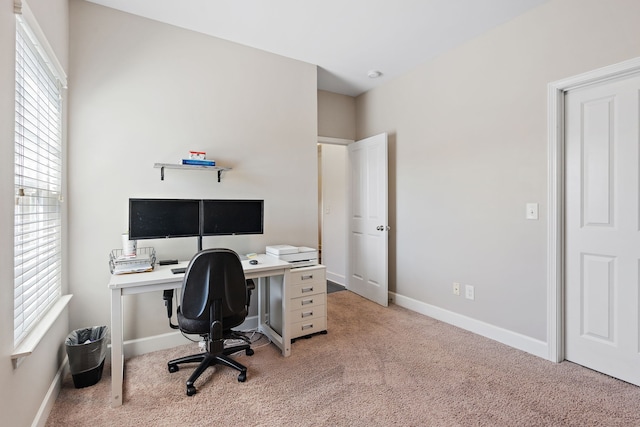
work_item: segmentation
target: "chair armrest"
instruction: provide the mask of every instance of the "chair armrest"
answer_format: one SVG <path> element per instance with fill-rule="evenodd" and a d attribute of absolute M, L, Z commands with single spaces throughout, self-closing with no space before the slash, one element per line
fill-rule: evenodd
<path fill-rule="evenodd" d="M 247 305 L 246 303 L 247 309 L 250 305 L 251 293 L 255 288 L 255 284 L 253 280 L 254 279 L 248 279 L 247 281 L 246 279 L 247 297 Z"/>
<path fill-rule="evenodd" d="M 173 329 L 178 329 L 179 327 L 178 325 L 174 325 L 171 321 L 173 313 L 172 306 L 172 302 L 174 294 L 174 289 L 169 289 L 171 290 L 164 290 L 163 293 L 163 298 L 165 305 L 167 309 L 167 314 L 169 321 L 169 326 Z"/>

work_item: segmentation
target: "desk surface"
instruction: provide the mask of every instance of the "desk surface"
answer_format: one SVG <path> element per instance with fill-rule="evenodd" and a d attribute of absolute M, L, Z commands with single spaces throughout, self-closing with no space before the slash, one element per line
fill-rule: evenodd
<path fill-rule="evenodd" d="M 109 289 L 121 289 L 133 287 L 143 287 L 147 285 L 151 285 L 175 282 L 183 279 L 184 273 L 176 274 L 171 272 L 171 268 L 187 267 L 189 261 L 185 261 L 178 264 L 160 266 L 158 265 L 150 272 L 125 274 L 119 275 L 112 275 L 108 285 Z M 291 267 L 291 264 L 276 257 L 264 254 L 260 254 L 253 258 L 258 260 L 258 264 L 254 265 L 250 264 L 248 259 L 241 261 L 246 278 L 260 277 L 263 272 L 270 271 L 276 269 L 287 269 Z"/>

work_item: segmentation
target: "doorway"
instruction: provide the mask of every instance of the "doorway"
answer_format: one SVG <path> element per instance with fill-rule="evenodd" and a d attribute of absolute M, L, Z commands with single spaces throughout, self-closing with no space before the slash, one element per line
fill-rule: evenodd
<path fill-rule="evenodd" d="M 326 266 L 327 277 L 328 283 L 333 283 L 346 287 L 347 258 L 347 201 L 348 161 L 347 144 L 354 141 L 319 138 L 318 150 L 319 192 L 318 202 L 319 234 L 318 238 L 321 263 Z"/>

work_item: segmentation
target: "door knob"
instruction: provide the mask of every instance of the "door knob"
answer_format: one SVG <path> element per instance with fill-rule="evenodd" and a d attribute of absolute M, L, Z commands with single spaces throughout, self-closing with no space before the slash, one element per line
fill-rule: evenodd
<path fill-rule="evenodd" d="M 378 225 L 380 226 L 377 226 L 376 230 L 379 231 L 386 231 L 384 230 L 389 231 L 390 229 L 390 227 L 388 226 Z"/>

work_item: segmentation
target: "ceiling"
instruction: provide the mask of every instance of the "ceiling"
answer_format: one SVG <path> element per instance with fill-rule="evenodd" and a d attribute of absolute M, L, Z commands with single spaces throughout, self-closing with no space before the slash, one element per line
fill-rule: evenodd
<path fill-rule="evenodd" d="M 402 74 L 450 49 L 467 41 L 549 0 L 179 0 L 87 0 L 98 4 L 302 61 L 318 65 L 318 89 L 356 96 Z M 374 79 L 368 77 L 369 70 L 379 70 L 383 75 Z"/>

